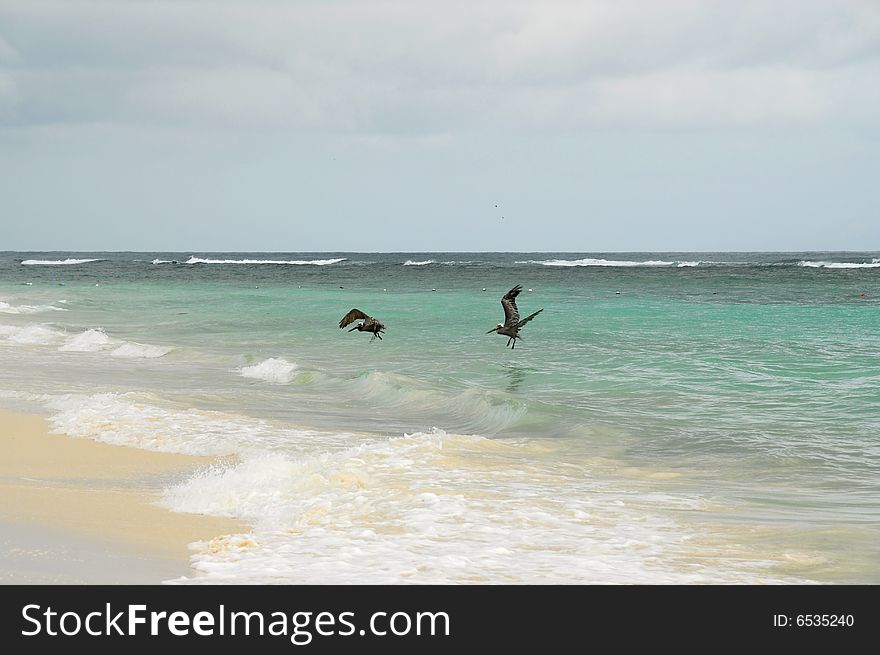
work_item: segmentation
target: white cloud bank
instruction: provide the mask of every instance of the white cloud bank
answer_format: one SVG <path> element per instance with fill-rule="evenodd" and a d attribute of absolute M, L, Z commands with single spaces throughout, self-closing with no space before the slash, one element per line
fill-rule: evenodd
<path fill-rule="evenodd" d="M 306 129 L 358 134 L 437 134 L 474 129 L 688 128 L 834 124 L 877 125 L 880 108 L 880 3 L 870 0 L 742 1 L 713 0 L 536 2 L 435 2 L 404 0 L 381 2 L 141 2 L 6 0 L 0 6 L 0 121 L 8 126 L 92 123 L 216 129 Z"/>

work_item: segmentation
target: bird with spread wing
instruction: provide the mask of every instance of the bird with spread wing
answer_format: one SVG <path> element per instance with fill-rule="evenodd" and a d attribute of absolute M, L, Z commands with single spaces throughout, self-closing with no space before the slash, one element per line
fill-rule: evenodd
<path fill-rule="evenodd" d="M 373 335 L 370 341 L 371 342 L 377 338 L 382 340 L 381 332 L 385 331 L 384 324 L 354 307 L 339 321 L 339 328 L 344 328 L 354 322 L 359 320 L 362 322 L 347 330 L 350 332 L 356 330 L 363 332 L 369 332 Z"/>
<path fill-rule="evenodd" d="M 507 345 L 514 349 L 516 340 L 522 338 L 519 334 L 521 328 L 541 312 L 543 308 L 538 310 L 523 319 L 520 319 L 520 314 L 516 304 L 516 298 L 522 289 L 521 285 L 517 285 L 506 293 L 501 300 L 505 315 L 505 322 L 500 324 L 485 334 L 490 334 L 494 332 L 509 337 Z"/>

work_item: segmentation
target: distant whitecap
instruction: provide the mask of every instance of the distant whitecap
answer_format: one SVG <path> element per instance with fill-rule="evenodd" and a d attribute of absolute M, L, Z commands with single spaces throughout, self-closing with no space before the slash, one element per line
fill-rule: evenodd
<path fill-rule="evenodd" d="M 654 260 L 639 261 L 625 260 L 611 260 L 591 258 L 586 258 L 577 260 L 565 260 L 561 259 L 520 261 L 515 262 L 519 264 L 538 264 L 546 266 L 573 267 L 597 266 L 616 267 L 661 266 L 674 266 L 678 263 L 674 261 Z"/>
<path fill-rule="evenodd" d="M 870 262 L 857 263 L 851 262 L 841 262 L 813 261 L 807 260 L 799 262 L 799 266 L 811 268 L 849 269 L 868 268 L 876 268 L 880 267 L 880 259 L 875 258 Z"/>
<path fill-rule="evenodd" d="M 312 260 L 271 260 L 249 259 L 215 259 L 199 258 L 192 256 L 184 263 L 189 264 L 216 264 L 239 265 L 263 265 L 267 264 L 282 265 L 314 265 L 319 266 L 335 264 L 346 260 L 346 258 L 320 259 Z"/>
<path fill-rule="evenodd" d="M 97 258 L 89 259 L 75 259 L 69 258 L 62 260 L 25 260 L 20 263 L 23 265 L 75 265 L 101 261 L 105 261 Z"/>

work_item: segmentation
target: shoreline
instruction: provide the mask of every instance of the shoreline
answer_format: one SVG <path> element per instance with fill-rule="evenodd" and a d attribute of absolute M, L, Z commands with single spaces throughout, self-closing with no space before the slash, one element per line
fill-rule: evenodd
<path fill-rule="evenodd" d="M 233 519 L 173 512 L 156 505 L 164 488 L 215 462 L 217 458 L 154 452 L 51 433 L 46 417 L 0 409 L 0 495 L 5 500 L 0 507 L 0 584 L 156 584 L 196 573 L 190 566 L 191 543 L 249 530 L 243 522 Z"/>

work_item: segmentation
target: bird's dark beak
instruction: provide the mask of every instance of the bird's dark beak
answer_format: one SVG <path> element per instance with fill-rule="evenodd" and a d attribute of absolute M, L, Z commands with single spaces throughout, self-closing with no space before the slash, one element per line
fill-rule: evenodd
<path fill-rule="evenodd" d="M 498 327 L 494 327 L 496 328 L 493 328 L 485 334 L 487 334 L 487 335 L 497 331 L 498 329 Z"/>

